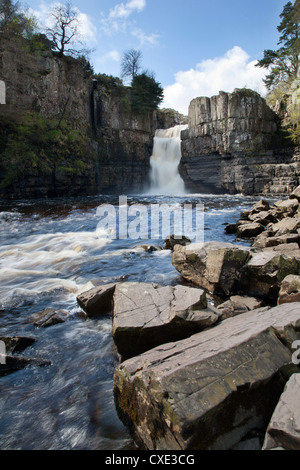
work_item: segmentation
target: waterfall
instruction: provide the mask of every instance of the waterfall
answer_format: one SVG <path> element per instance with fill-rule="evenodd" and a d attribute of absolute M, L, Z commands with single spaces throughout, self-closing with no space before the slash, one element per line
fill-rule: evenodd
<path fill-rule="evenodd" d="M 164 130 L 161 129 L 156 131 L 154 141 L 153 154 L 150 161 L 151 169 L 151 187 L 150 191 L 152 194 L 163 195 L 183 195 L 185 192 L 185 187 L 184 182 L 181 177 L 178 170 L 181 158 L 181 131 L 187 128 L 187 125 L 177 125 L 177 126 Z"/>

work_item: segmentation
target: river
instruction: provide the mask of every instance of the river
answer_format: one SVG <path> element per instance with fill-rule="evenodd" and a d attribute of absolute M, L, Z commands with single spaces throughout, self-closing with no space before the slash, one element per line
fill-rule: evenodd
<path fill-rule="evenodd" d="M 167 250 L 148 252 L 136 247 L 143 244 L 143 240 L 126 240 L 114 239 L 109 232 L 99 232 L 97 208 L 104 203 L 117 206 L 120 200 L 114 195 L 73 199 L 21 201 L 0 204 L 0 336 L 33 336 L 37 341 L 22 353 L 25 357 L 39 357 L 51 361 L 51 365 L 44 367 L 29 367 L 0 378 L 0 449 L 110 450 L 133 449 L 134 445 L 127 431 L 117 417 L 112 394 L 113 372 L 119 361 L 111 334 L 111 317 L 88 319 L 77 306 L 76 297 L 89 281 L 101 283 L 129 281 L 154 282 L 164 285 L 180 283 L 182 278 L 172 265 L 172 253 Z M 180 197 L 128 195 L 128 204 L 141 204 L 147 206 L 156 203 L 165 203 L 181 207 L 185 204 L 203 204 L 205 209 L 204 241 L 214 240 L 235 242 L 235 235 L 225 235 L 224 224 L 236 222 L 242 211 L 252 207 L 259 198 L 240 196 L 191 195 Z M 47 328 L 36 328 L 32 321 L 31 315 L 48 307 L 66 310 L 69 314 L 67 321 Z M 146 240 L 147 244 L 163 245 L 163 240 Z"/>

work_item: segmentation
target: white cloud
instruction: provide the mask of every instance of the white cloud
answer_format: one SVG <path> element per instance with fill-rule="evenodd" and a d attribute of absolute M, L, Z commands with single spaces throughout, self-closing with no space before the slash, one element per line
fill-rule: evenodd
<path fill-rule="evenodd" d="M 265 87 L 262 81 L 266 74 L 265 70 L 255 67 L 256 61 L 249 61 L 250 57 L 242 48 L 235 46 L 222 57 L 202 61 L 193 68 L 187 71 L 180 71 L 175 74 L 175 83 L 166 87 L 164 91 L 165 99 L 161 106 L 175 109 L 184 114 L 188 114 L 188 107 L 191 100 L 200 96 L 212 96 L 217 94 L 221 91 L 231 92 L 236 88 L 241 88 L 245 87 L 250 88 L 262 94 L 266 93 Z"/>
<path fill-rule="evenodd" d="M 114 8 L 110 9 L 109 16 L 110 19 L 121 18 L 126 18 L 136 11 L 137 12 L 141 12 L 146 6 L 146 0 L 131 0 L 124 4 L 124 3 L 117 4 Z"/>
<path fill-rule="evenodd" d="M 101 25 L 104 32 L 110 36 L 117 33 L 125 33 L 131 35 L 139 40 L 137 47 L 148 45 L 152 46 L 158 44 L 159 35 L 154 33 L 148 34 L 140 28 L 136 26 L 136 20 L 130 17 L 136 13 L 141 13 L 146 7 L 146 0 L 130 0 L 125 3 L 119 3 L 109 10 L 107 17 L 102 13 Z"/>
<path fill-rule="evenodd" d="M 83 13 L 78 10 L 78 15 L 79 25 L 78 30 L 80 35 L 84 41 L 89 43 L 90 44 L 96 44 L 97 42 L 97 29 L 87 14 Z"/>
<path fill-rule="evenodd" d="M 125 31 L 127 27 L 128 23 L 128 18 L 134 13 L 140 13 L 146 6 L 146 0 L 130 0 L 126 3 L 120 3 L 114 6 L 116 7 L 110 9 L 107 17 L 103 17 L 101 21 L 102 27 L 104 31 L 108 34 L 110 34 L 114 32 Z"/>

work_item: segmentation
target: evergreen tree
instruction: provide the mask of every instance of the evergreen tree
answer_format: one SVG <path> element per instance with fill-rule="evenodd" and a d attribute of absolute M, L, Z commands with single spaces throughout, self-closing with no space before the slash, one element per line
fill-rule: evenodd
<path fill-rule="evenodd" d="M 157 109 L 159 105 L 163 99 L 163 89 L 153 76 L 143 73 L 134 77 L 132 83 L 132 110 L 137 113 L 143 115 L 150 113 Z"/>
<path fill-rule="evenodd" d="M 264 58 L 259 61 L 256 66 L 265 68 L 269 70 L 269 73 L 264 81 L 269 90 L 281 82 L 290 82 L 299 76 L 300 54 L 300 0 L 295 0 L 294 4 L 290 1 L 284 6 L 283 11 L 280 16 L 282 20 L 280 24 L 277 28 L 280 35 L 278 45 L 281 46 L 278 50 L 264 50 Z"/>

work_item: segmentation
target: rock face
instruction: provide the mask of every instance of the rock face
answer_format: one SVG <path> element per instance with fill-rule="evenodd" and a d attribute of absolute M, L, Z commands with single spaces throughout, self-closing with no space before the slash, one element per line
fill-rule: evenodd
<path fill-rule="evenodd" d="M 299 184 L 300 164 L 296 155 L 291 151 L 286 150 L 274 151 L 272 145 L 272 140 L 277 130 L 276 116 L 267 105 L 264 99 L 251 90 L 236 90 L 232 94 L 220 92 L 218 96 L 196 98 L 190 103 L 189 112 L 189 128 L 182 132 L 182 158 L 180 166 L 181 175 L 185 181 L 186 187 L 194 192 L 222 192 L 251 194 L 288 193 Z"/>
<path fill-rule="evenodd" d="M 292 342 L 299 337 L 298 326 L 300 319 L 300 303 L 279 306 L 268 310 L 260 309 L 230 318 L 210 329 L 178 342 L 166 344 L 127 361 L 117 368 L 114 375 L 114 396 L 120 418 L 131 430 L 140 447 L 150 450 L 183 450 L 230 449 L 252 429 L 266 429 L 272 414 L 285 385 L 286 375 L 292 374 Z"/>
<path fill-rule="evenodd" d="M 250 90 L 240 90 L 236 89 L 232 94 L 221 92 L 216 96 L 209 98 L 202 97 L 192 100 L 189 107 L 189 129 L 190 137 L 206 137 L 206 139 L 200 139 L 204 149 L 222 154 L 230 153 L 247 149 L 256 145 L 259 146 L 269 144 L 268 139 L 272 133 L 277 130 L 274 114 L 263 99 L 256 93 Z"/>
<path fill-rule="evenodd" d="M 30 54 L 24 51 L 26 44 L 17 48 L 13 42 L 3 41 L 0 48 L 1 78 L 5 81 L 7 91 L 6 104 L 1 106 L 0 116 L 4 121 L 9 117 L 17 121 L 24 113 L 37 115 L 41 119 L 50 119 L 54 130 L 61 119 L 70 123 L 72 127 L 71 138 L 80 134 L 82 147 L 77 155 L 67 151 L 57 162 L 54 158 L 44 159 L 44 166 L 28 162 L 22 173 L 16 171 L 13 176 L 9 172 L 11 165 L 0 165 L 0 180 L 6 181 L 7 174 L 10 174 L 11 184 L 6 186 L 5 195 L 12 198 L 23 197 L 38 197 L 75 196 L 83 194 L 115 193 L 133 190 L 142 191 L 148 181 L 155 128 L 158 121 L 163 125 L 165 118 L 163 114 L 158 120 L 156 113 L 145 116 L 136 116 L 129 111 L 124 104 L 128 98 L 126 88 L 92 78 L 86 71 L 82 61 L 66 56 L 61 58 L 49 51 Z M 74 160 L 78 161 L 78 166 L 74 165 Z"/>

